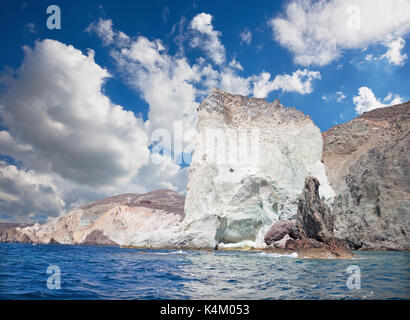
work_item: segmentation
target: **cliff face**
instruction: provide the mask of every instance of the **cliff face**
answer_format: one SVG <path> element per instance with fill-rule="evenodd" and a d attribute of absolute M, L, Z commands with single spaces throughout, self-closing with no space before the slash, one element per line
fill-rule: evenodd
<path fill-rule="evenodd" d="M 297 214 L 297 199 L 303 187 L 306 176 L 311 175 L 316 176 L 321 182 L 321 196 L 329 201 L 334 194 L 328 183 L 324 167 L 320 160 L 322 156 L 322 137 L 320 131 L 307 116 L 293 108 L 284 108 L 277 99 L 271 104 L 262 99 L 248 98 L 214 89 L 198 108 L 198 124 L 195 142 L 195 149 L 190 169 L 185 206 L 186 218 L 184 222 L 189 230 L 195 230 L 201 234 L 201 241 L 196 242 L 196 246 L 207 247 L 241 247 L 245 246 L 264 247 L 264 236 L 274 222 L 291 218 Z"/>
<path fill-rule="evenodd" d="M 377 109 L 365 113 L 349 122 L 332 128 L 323 134 L 324 145 L 323 152 L 323 160 L 330 183 L 337 195 L 332 210 L 334 217 L 335 236 L 346 240 L 355 248 L 380 250 L 384 249 L 397 250 L 410 250 L 410 112 L 410 102 L 395 106 Z"/>
<path fill-rule="evenodd" d="M 136 236 L 149 237 L 154 232 L 163 231 L 163 232 L 179 224 L 184 215 L 183 210 L 184 198 L 173 191 L 167 190 L 158 190 L 145 194 L 124 194 L 89 203 L 62 216 L 54 219 L 44 225 L 36 224 L 32 226 L 12 228 L 0 234 L 0 241 L 7 242 L 20 242 L 20 238 L 27 242 L 42 243 L 81 244 L 129 245 Z"/>

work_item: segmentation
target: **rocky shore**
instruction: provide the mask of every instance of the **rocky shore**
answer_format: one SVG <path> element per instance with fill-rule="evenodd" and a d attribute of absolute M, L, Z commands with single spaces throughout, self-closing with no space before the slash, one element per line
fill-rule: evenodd
<path fill-rule="evenodd" d="M 320 183 L 316 178 L 308 176 L 305 181 L 305 185 L 301 195 L 300 194 L 298 205 L 297 220 L 284 221 L 280 221 L 274 224 L 265 236 L 265 242 L 268 246 L 265 251 L 286 254 L 297 252 L 298 256 L 314 258 L 350 258 L 355 257 L 344 240 L 334 237 L 334 229 L 333 218 L 331 214 L 330 209 L 319 197 L 319 189 Z"/>

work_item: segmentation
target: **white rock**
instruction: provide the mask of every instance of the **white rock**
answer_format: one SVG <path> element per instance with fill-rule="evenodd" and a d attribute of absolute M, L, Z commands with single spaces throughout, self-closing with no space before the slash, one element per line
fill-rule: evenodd
<path fill-rule="evenodd" d="M 195 140 L 195 149 L 190 169 L 185 205 L 185 218 L 181 231 L 183 236 L 191 235 L 194 246 L 212 248 L 218 245 L 222 247 L 233 247 L 250 246 L 261 248 L 265 246 L 263 237 L 273 223 L 279 220 L 288 219 L 297 214 L 297 199 L 302 190 L 306 176 L 315 176 L 321 183 L 321 196 L 326 200 L 332 199 L 334 193 L 328 182 L 324 167 L 321 161 L 323 141 L 319 128 L 315 126 L 309 117 L 292 108 L 285 108 L 277 101 L 268 104 L 264 99 L 249 98 L 213 89 L 210 94 L 199 107 L 197 134 Z"/>

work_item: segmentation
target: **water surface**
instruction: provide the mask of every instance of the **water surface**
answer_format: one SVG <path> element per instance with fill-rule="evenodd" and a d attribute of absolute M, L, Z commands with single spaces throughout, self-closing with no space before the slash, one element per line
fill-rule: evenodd
<path fill-rule="evenodd" d="M 357 258 L 346 260 L 305 259 L 300 257 L 240 251 L 212 251 L 142 250 L 103 246 L 7 244 L 1 243 L 0 248 L 0 299 L 7 299 L 410 299 L 410 252 L 356 252 Z M 47 280 L 50 275 L 46 272 L 49 265 L 57 265 L 61 271 L 61 289 L 47 289 Z M 347 280 L 350 275 L 345 269 L 354 264 L 360 268 L 361 288 L 352 290 L 347 287 Z"/>

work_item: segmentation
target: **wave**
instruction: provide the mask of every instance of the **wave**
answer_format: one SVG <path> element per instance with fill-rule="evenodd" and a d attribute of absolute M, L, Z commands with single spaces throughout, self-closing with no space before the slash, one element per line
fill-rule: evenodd
<path fill-rule="evenodd" d="M 272 253 L 260 252 L 262 253 L 258 253 L 258 255 L 268 257 L 283 257 L 298 258 L 298 254 L 295 252 L 294 252 L 290 254 L 286 254 Z"/>
<path fill-rule="evenodd" d="M 162 255 L 179 254 L 186 254 L 188 253 L 181 250 L 178 251 L 166 252 L 149 252 L 149 253 L 153 254 Z M 144 252 L 147 253 L 148 253 L 148 252 Z"/>

